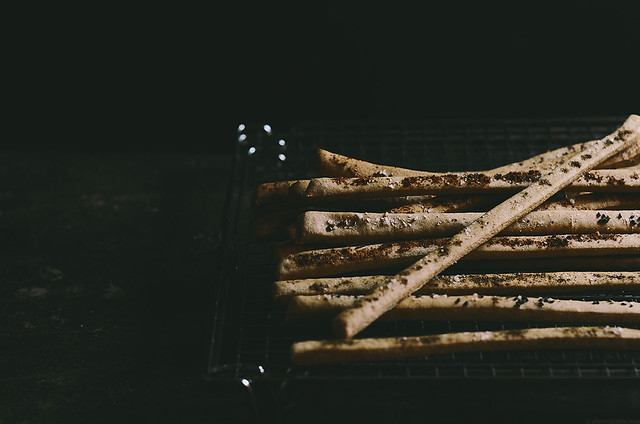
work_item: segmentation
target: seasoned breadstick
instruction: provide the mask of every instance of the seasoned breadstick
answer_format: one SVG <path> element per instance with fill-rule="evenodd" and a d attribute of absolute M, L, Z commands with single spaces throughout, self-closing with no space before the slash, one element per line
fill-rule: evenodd
<path fill-rule="evenodd" d="M 256 215 L 253 219 L 252 224 L 253 237 L 257 240 L 266 240 L 281 239 L 287 236 L 286 228 L 291 225 L 295 218 L 300 214 L 309 210 L 338 211 L 354 211 L 383 212 L 391 208 L 422 201 L 431 196 L 407 196 L 403 197 L 393 197 L 377 199 L 362 199 L 351 201 L 346 199 L 335 202 L 328 202 L 321 205 L 300 205 L 292 201 L 284 208 L 280 207 L 270 211 L 268 210 L 271 205 L 256 211 Z"/>
<path fill-rule="evenodd" d="M 404 214 L 335 212 L 308 211 L 298 217 L 296 225 L 292 229 L 291 237 L 299 243 L 315 243 L 329 245 L 351 245 L 368 242 L 378 242 L 448 236 L 457 233 L 481 216 L 482 212 Z M 543 235 L 573 233 L 640 233 L 640 218 L 637 223 L 633 218 L 640 216 L 640 210 L 601 211 L 565 210 L 533 211 L 515 222 L 501 232 L 502 235 Z"/>
<path fill-rule="evenodd" d="M 377 244 L 321 249 L 300 252 L 283 257 L 278 266 L 278 279 L 311 278 L 336 275 L 396 267 L 406 266 L 427 255 L 437 258 L 445 255 L 451 248 L 450 238 L 414 240 Z M 640 234 L 594 234 L 572 234 L 537 236 L 508 236 L 494 237 L 466 255 L 463 260 L 481 259 L 485 260 L 505 260 L 575 256 L 599 256 L 640 254 Z"/>
<path fill-rule="evenodd" d="M 422 171 L 376 164 L 330 152 L 319 148 L 316 155 L 316 168 L 320 175 L 331 177 L 357 177 L 380 176 L 416 176 L 426 173 Z M 593 141 L 579 143 L 540 154 L 524 160 L 492 169 L 497 172 L 505 172 L 527 170 L 539 166 L 543 163 L 554 163 L 566 156 L 575 154 L 586 149 Z M 635 143 L 597 167 L 601 169 L 619 168 L 636 164 L 640 161 L 640 143 Z"/>
<path fill-rule="evenodd" d="M 553 197 L 539 206 L 536 210 L 568 209 L 589 210 L 604 209 L 608 210 L 623 209 L 637 209 L 640 204 L 640 199 L 638 193 L 628 194 L 618 193 L 614 194 L 608 193 L 589 193 L 563 192 Z M 444 196 L 435 196 L 417 203 L 402 205 L 386 211 L 390 213 L 405 213 L 410 214 L 430 212 L 479 212 L 488 210 L 505 199 L 505 195 L 482 195 L 460 196 L 442 195 Z"/>
<path fill-rule="evenodd" d="M 292 362 L 296 365 L 306 365 L 407 358 L 460 352 L 556 349 L 640 349 L 640 330 L 636 329 L 606 326 L 604 327 L 577 327 L 535 328 L 516 330 L 486 331 L 451 333 L 413 337 L 371 338 L 348 340 L 326 340 L 297 342 L 292 347 Z"/>
<path fill-rule="evenodd" d="M 332 177 L 384 176 L 391 176 L 395 175 L 402 176 L 415 176 L 423 174 L 425 171 L 419 171 L 403 168 L 376 164 L 330 152 L 319 148 L 316 153 L 316 169 L 320 175 Z"/>
<path fill-rule="evenodd" d="M 319 149 L 318 156 L 322 175 L 340 177 L 405 176 L 436 175 L 440 174 L 373 164 L 339 155 Z M 290 198 L 289 194 L 291 187 L 295 186 L 295 192 L 301 192 L 306 190 L 310 180 L 294 180 L 260 184 L 256 190 L 254 202 L 258 205 L 263 205 L 286 202 Z M 580 151 L 591 142 L 586 142 L 538 155 L 524 161 L 503 166 L 486 172 L 499 173 L 528 170 L 532 167 L 542 164 L 546 166 L 553 165 L 560 159 L 570 153 Z M 604 169 L 615 168 L 638 169 L 637 165 L 640 161 L 640 143 L 636 143 L 610 159 L 598 167 Z M 331 166 L 324 166 L 331 163 Z"/>
<path fill-rule="evenodd" d="M 631 194 L 615 193 L 617 194 L 603 193 L 570 193 L 563 193 L 560 199 L 551 199 L 540 206 L 535 210 L 552 210 L 569 208 L 579 210 L 619 210 L 638 209 L 640 206 L 640 196 L 635 193 Z"/>
<path fill-rule="evenodd" d="M 259 206 L 267 205 L 286 202 L 289 200 L 290 187 L 296 184 L 301 187 L 306 187 L 310 180 L 293 180 L 291 181 L 282 181 L 260 184 L 256 189 L 254 196 L 254 203 Z"/>
<path fill-rule="evenodd" d="M 341 338 L 350 338 L 366 327 L 378 317 L 395 306 L 400 301 L 418 289 L 438 274 L 480 246 L 515 221 L 537 207 L 553 195 L 608 158 L 637 142 L 636 138 L 640 137 L 640 116 L 632 115 L 625 122 L 622 127 L 609 136 L 600 140 L 584 151 L 559 163 L 556 169 L 544 172 L 536 182 L 489 211 L 450 239 L 440 248 L 432 250 L 410 267 L 389 279 L 388 283 L 358 301 L 357 305 L 340 313 L 334 321 L 334 329 Z"/>
<path fill-rule="evenodd" d="M 640 271 L 632 272 L 579 272 L 473 274 L 439 275 L 416 291 L 414 295 L 437 293 L 442 294 L 519 294 L 584 292 L 591 290 L 622 290 L 634 292 L 640 292 Z M 357 295 L 369 293 L 385 282 L 386 276 L 381 275 L 288 280 L 275 281 L 273 289 L 274 300 L 285 301 L 294 296 L 326 294 Z"/>
<path fill-rule="evenodd" d="M 402 168 L 374 164 L 329 152 L 319 148 L 316 160 L 320 175 L 340 177 L 401 176 L 418 176 L 426 173 L 423 171 L 418 171 Z M 585 142 L 543 153 L 523 161 L 510 164 L 490 170 L 496 172 L 504 172 L 528 170 L 543 163 L 550 164 L 556 163 L 559 159 L 572 153 L 584 150 L 591 142 Z M 261 205 L 284 202 L 289 198 L 289 188 L 297 183 L 299 191 L 308 184 L 309 180 L 295 180 L 267 183 L 258 186 L 255 195 L 255 204 Z M 597 167 L 603 169 L 629 167 L 640 163 L 640 142 L 637 142 L 614 156 Z"/>
<path fill-rule="evenodd" d="M 475 293 L 471 295 L 461 295 L 453 296 L 441 295 L 409 296 L 379 318 L 388 321 L 412 321 L 421 320 L 444 321 L 470 321 L 474 320 L 491 321 L 568 322 L 595 323 L 640 323 L 640 303 L 625 300 L 620 302 L 608 301 L 560 300 L 546 296 L 531 298 L 520 295 L 508 297 L 504 296 L 486 296 Z M 288 306 L 285 322 L 294 322 L 306 319 L 330 319 L 342 310 L 353 307 L 359 296 L 345 295 L 306 295 L 292 298 Z"/>
<path fill-rule="evenodd" d="M 547 181 L 542 172 L 535 170 L 525 172 L 495 173 L 476 173 L 464 172 L 405 177 L 389 177 L 331 178 L 314 178 L 306 185 L 291 185 L 291 193 L 307 201 L 318 201 L 332 199 L 425 195 L 430 194 L 489 194 L 512 193 L 534 184 Z M 599 170 L 586 172 L 570 185 L 566 186 L 568 191 L 595 192 L 635 193 L 640 192 L 640 172 L 635 170 L 619 169 L 614 170 Z M 580 161 L 581 157 L 590 157 L 591 153 L 585 153 L 576 157 L 556 169 L 558 174 L 570 175 L 577 170 L 583 169 L 581 164 L 589 164 L 591 160 Z"/>
<path fill-rule="evenodd" d="M 506 199 L 506 195 L 502 194 L 494 195 L 487 195 L 480 194 L 476 195 L 449 195 L 431 196 L 418 202 L 399 206 L 385 211 L 391 213 L 405 213 L 410 214 L 415 213 L 438 212 L 456 212 L 479 211 L 485 211 L 490 209 Z"/>
<path fill-rule="evenodd" d="M 640 271 L 640 255 L 590 256 L 554 257 L 545 258 L 502 260 L 497 259 L 491 260 L 463 260 L 449 268 L 447 272 L 464 273 L 488 273 L 525 272 L 549 272 L 572 271 Z"/>

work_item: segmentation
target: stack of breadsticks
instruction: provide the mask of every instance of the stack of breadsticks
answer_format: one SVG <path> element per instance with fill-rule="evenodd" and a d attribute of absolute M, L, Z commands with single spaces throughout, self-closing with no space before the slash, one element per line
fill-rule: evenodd
<path fill-rule="evenodd" d="M 546 347 L 640 347 L 640 330 L 615 326 L 544 328 L 502 331 L 458 333 L 413 337 L 351 339 L 375 320 L 483 320 L 599 324 L 640 323 L 640 306 L 630 302 L 569 300 L 552 299 L 552 294 L 593 293 L 615 290 L 640 291 L 640 116 L 631 115 L 617 131 L 602 139 L 576 144 L 491 170 L 476 172 L 431 173 L 369 163 L 321 150 L 317 152 L 317 169 L 323 178 L 261 184 L 254 199 L 262 213 L 253 220 L 256 239 L 276 241 L 278 260 L 274 298 L 287 303 L 287 320 L 332 319 L 338 340 L 299 342 L 292 347 L 293 363 L 302 364 L 397 358 L 458 351 L 541 348 Z"/>

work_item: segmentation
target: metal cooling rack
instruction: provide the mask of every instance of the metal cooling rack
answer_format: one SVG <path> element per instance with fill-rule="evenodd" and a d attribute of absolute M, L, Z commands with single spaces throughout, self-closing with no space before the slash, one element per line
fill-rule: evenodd
<path fill-rule="evenodd" d="M 409 168 L 437 171 L 474 170 L 487 169 L 530 157 L 544 151 L 604 136 L 624 122 L 620 117 L 570 119 L 498 120 L 376 121 L 304 123 L 283 134 L 277 134 L 267 125 L 241 125 L 238 130 L 234 167 L 225 207 L 219 284 L 213 307 L 212 335 L 206 373 L 210 378 L 248 382 L 257 379 L 269 379 L 273 381 L 374 379 L 403 380 L 459 378 L 474 379 L 547 379 L 552 378 L 633 379 L 639 377 L 640 351 L 588 350 L 502 352 L 438 355 L 414 359 L 300 368 L 291 366 L 289 352 L 291 344 L 298 340 L 333 337 L 327 328 L 296 328 L 283 326 L 284 308 L 270 301 L 275 266 L 269 245 L 252 242 L 249 231 L 252 214 L 251 197 L 256 186 L 262 182 L 313 177 L 313 153 L 317 147 L 365 160 Z M 411 335 L 458 331 L 492 330 L 529 327 L 535 324 L 489 322 L 420 322 L 416 323 L 376 323 L 363 332 L 362 336 Z M 638 297 L 617 293 L 616 298 L 640 301 Z M 613 297 L 608 294 L 590 299 L 605 299 Z"/>

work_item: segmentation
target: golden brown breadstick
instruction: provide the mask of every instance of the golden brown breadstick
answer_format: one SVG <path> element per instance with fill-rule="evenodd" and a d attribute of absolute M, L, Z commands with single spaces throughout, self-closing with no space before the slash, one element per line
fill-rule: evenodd
<path fill-rule="evenodd" d="M 561 349 L 640 349 L 640 330 L 636 329 L 606 326 L 604 327 L 577 327 L 535 328 L 516 330 L 486 331 L 451 333 L 413 337 L 371 338 L 348 340 L 326 340 L 297 342 L 292 347 L 292 360 L 295 365 L 306 365 L 407 358 L 450 353 L 479 351 Z"/>
<path fill-rule="evenodd" d="M 389 196 L 407 196 L 437 194 L 489 194 L 512 193 L 539 182 L 547 180 L 540 171 L 532 170 L 527 172 L 493 173 L 476 173 L 464 172 L 405 177 L 322 178 L 314 178 L 306 185 L 293 185 L 291 189 L 293 193 L 306 201 L 319 201 L 332 199 L 382 197 Z M 565 188 L 570 191 L 586 192 L 635 193 L 640 192 L 640 171 L 625 169 L 599 170 L 584 173 Z M 582 169 L 581 164 L 590 162 L 590 160 L 579 160 L 583 157 L 591 157 L 590 152 L 579 155 L 560 167 L 556 172 L 568 175 L 573 171 Z"/>
<path fill-rule="evenodd" d="M 334 329 L 341 338 L 350 338 L 366 327 L 378 317 L 395 306 L 400 301 L 418 289 L 438 274 L 477 248 L 521 217 L 530 212 L 560 190 L 567 186 L 594 167 L 637 141 L 640 136 L 640 116 L 632 115 L 625 122 L 622 127 L 609 136 L 598 141 L 584 151 L 561 162 L 555 169 L 544 172 L 536 182 L 489 211 L 450 239 L 446 244 L 437 249 L 431 251 L 413 265 L 389 279 L 388 283 L 360 299 L 355 306 L 340 313 L 334 321 Z"/>
<path fill-rule="evenodd" d="M 438 275 L 414 293 L 414 295 L 435 293 L 444 294 L 515 294 L 554 293 L 587 292 L 591 290 L 624 290 L 628 292 L 640 292 L 640 272 L 574 272 L 479 274 Z M 326 294 L 358 295 L 369 293 L 385 282 L 386 276 L 381 275 L 288 280 L 275 281 L 273 290 L 274 300 L 285 301 L 294 296 Z"/>
<path fill-rule="evenodd" d="M 376 213 L 329 212 L 310 211 L 300 214 L 290 236 L 300 244 L 312 243 L 335 246 L 399 240 L 420 239 L 432 237 L 444 237 L 457 233 L 481 216 L 481 212 L 401 214 Z M 632 217 L 640 217 L 640 210 L 594 211 L 558 209 L 559 210 L 534 211 L 521 218 L 502 231 L 501 235 L 543 235 L 577 233 L 640 233 L 640 226 Z"/>
<path fill-rule="evenodd" d="M 449 238 L 414 240 L 377 244 L 321 249 L 299 252 L 284 257 L 278 264 L 278 279 L 311 278 L 336 275 L 406 266 L 427 255 L 434 257 L 443 256 L 451 249 Z M 574 234 L 535 236 L 506 236 L 494 237 L 466 255 L 463 260 L 481 259 L 485 260 L 505 260 L 577 256 L 599 256 L 640 254 L 640 234 L 594 234 Z"/>
<path fill-rule="evenodd" d="M 594 323 L 640 323 L 640 303 L 629 301 L 603 301 L 561 300 L 543 296 L 529 298 L 520 294 L 516 296 L 486 296 L 475 293 L 471 295 L 427 295 L 409 296 L 379 318 L 388 321 L 412 321 L 421 320 L 444 321 L 470 321 L 474 320 L 491 321 L 569 322 Z M 357 302 L 358 296 L 346 295 L 305 295 L 292 298 L 288 306 L 285 321 L 290 323 L 307 319 L 330 319 L 342 310 L 352 307 Z"/>

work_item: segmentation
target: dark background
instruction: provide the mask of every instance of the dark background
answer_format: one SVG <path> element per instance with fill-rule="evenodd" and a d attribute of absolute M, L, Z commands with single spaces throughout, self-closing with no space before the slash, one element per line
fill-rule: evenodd
<path fill-rule="evenodd" d="M 270 123 L 278 134 L 302 121 L 458 117 L 624 116 L 638 111 L 637 88 L 630 83 L 637 75 L 637 64 L 630 63 L 639 43 L 638 2 L 595 2 L 499 4 L 445 2 L 418 8 L 395 4 L 354 6 L 329 1 L 316 6 L 292 2 L 235 3 L 215 6 L 137 6 L 113 4 L 25 5 L 2 14 L 5 35 L 2 56 L 5 134 L 0 145 L 0 422 L 252 422 L 254 417 L 244 387 L 204 384 L 202 376 L 212 289 L 219 273 L 215 257 L 221 247 L 220 225 L 237 125 L 241 122 Z M 616 386 L 609 397 L 624 405 L 635 393 Z M 472 404 L 477 395 L 471 388 L 463 394 Z"/>
<path fill-rule="evenodd" d="M 630 92 L 639 93 L 630 83 L 638 69 L 631 62 L 640 40 L 636 19 L 640 11 L 637 2 L 491 2 L 433 2 L 417 7 L 392 2 L 355 5 L 332 1 L 314 5 L 296 2 L 237 2 L 212 6 L 59 6 L 34 7 L 9 15 L 8 58 L 4 65 L 15 75 L 9 87 L 15 89 L 11 121 L 19 130 L 9 142 L 25 149 L 154 151 L 158 150 L 207 151 L 230 150 L 233 131 L 240 122 L 268 122 L 281 131 L 304 120 L 463 117 L 527 117 L 623 115 L 639 111 Z"/>

